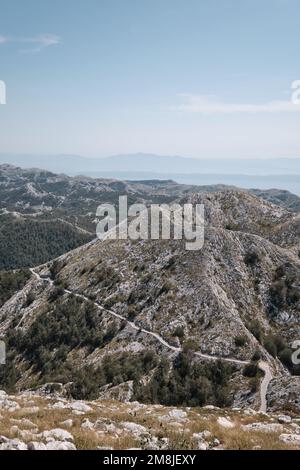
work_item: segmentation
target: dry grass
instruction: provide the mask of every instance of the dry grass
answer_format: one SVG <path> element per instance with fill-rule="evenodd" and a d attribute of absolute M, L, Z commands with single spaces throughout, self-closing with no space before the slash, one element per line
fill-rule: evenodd
<path fill-rule="evenodd" d="M 11 399 L 18 402 L 22 408 L 13 412 L 6 410 L 1 410 L 0 427 L 0 434 L 10 438 L 18 438 L 27 443 L 35 439 L 33 435 L 21 432 L 30 430 L 30 424 L 21 420 L 25 418 L 33 423 L 32 432 L 40 432 L 56 428 L 64 428 L 73 435 L 76 448 L 81 450 L 103 448 L 114 449 L 146 448 L 152 437 L 158 440 L 159 445 L 164 444 L 165 448 L 172 450 L 191 450 L 197 448 L 197 443 L 193 436 L 195 432 L 210 431 L 211 436 L 206 440 L 211 448 L 216 438 L 220 443 L 220 447 L 224 449 L 241 450 L 258 448 L 263 449 L 296 449 L 300 446 L 289 446 L 279 441 L 279 433 L 275 432 L 247 431 L 243 429 L 242 424 L 277 422 L 266 415 L 260 414 L 249 416 L 240 411 L 196 409 L 187 409 L 187 419 L 180 420 L 170 419 L 168 414 L 171 408 L 150 405 L 144 406 L 120 403 L 113 401 L 96 401 L 88 404 L 92 407 L 92 410 L 81 415 L 74 414 L 71 409 L 54 409 L 50 407 L 56 400 L 51 400 L 39 397 L 24 397 L 11 397 Z M 135 434 L 125 430 L 123 424 L 126 420 L 143 426 L 148 430 L 146 436 Z M 234 428 L 226 429 L 217 422 L 219 416 L 228 417 L 234 424 Z M 98 419 L 99 425 L 93 429 L 82 428 L 82 423 L 87 419 L 94 424 Z M 61 424 L 68 419 L 72 419 L 73 423 L 71 429 Z M 32 414 L 28 408 L 34 406 L 39 407 L 38 412 Z M 293 429 L 289 428 L 286 432 L 294 433 Z M 107 431 L 105 424 L 112 425 Z"/>

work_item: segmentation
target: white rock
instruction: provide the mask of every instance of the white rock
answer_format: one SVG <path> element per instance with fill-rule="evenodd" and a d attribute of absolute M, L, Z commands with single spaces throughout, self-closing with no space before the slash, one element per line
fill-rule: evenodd
<path fill-rule="evenodd" d="M 0 398 L 0 409 L 9 411 L 10 412 L 14 412 L 20 409 L 20 405 L 16 402 L 5 397 L 4 398 Z"/>
<path fill-rule="evenodd" d="M 135 434 L 146 433 L 147 431 L 147 429 L 143 426 L 136 423 L 130 422 L 124 422 L 120 424 L 127 430 Z"/>
<path fill-rule="evenodd" d="M 207 450 L 208 448 L 208 444 L 203 442 L 199 442 L 198 445 L 198 450 Z"/>
<path fill-rule="evenodd" d="M 177 420 L 181 420 L 187 418 L 187 414 L 186 412 L 179 409 L 174 409 L 170 411 L 168 413 L 170 417 Z"/>
<path fill-rule="evenodd" d="M 85 413 L 93 410 L 92 409 L 90 406 L 83 402 L 78 401 L 76 402 L 70 403 L 68 407 L 75 411 L 77 411 Z"/>
<path fill-rule="evenodd" d="M 45 444 L 41 442 L 33 441 L 29 443 L 27 447 L 29 451 L 30 450 L 46 450 L 47 448 Z"/>
<path fill-rule="evenodd" d="M 286 415 L 281 415 L 277 417 L 278 422 L 282 424 L 290 424 L 292 422 L 292 418 L 290 416 Z"/>
<path fill-rule="evenodd" d="M 13 440 L 8 440 L 0 445 L 0 450 L 27 450 L 27 445 L 23 442 L 18 439 L 11 439 Z"/>
<path fill-rule="evenodd" d="M 290 425 L 290 429 L 291 428 L 293 429 L 293 433 L 300 434 L 300 427 L 299 425 L 295 423 L 291 423 Z"/>
<path fill-rule="evenodd" d="M 53 441 L 46 443 L 46 450 L 76 450 L 76 448 L 74 444 L 70 442 Z"/>
<path fill-rule="evenodd" d="M 211 433 L 208 431 L 202 431 L 204 432 L 197 433 L 193 433 L 193 436 L 192 436 L 197 445 L 198 450 L 207 450 L 209 446 L 205 440 L 206 436 L 207 438 L 211 436 Z"/>
<path fill-rule="evenodd" d="M 214 437 L 212 444 L 215 448 L 216 447 L 220 445 L 220 443 L 219 439 L 215 438 Z"/>
<path fill-rule="evenodd" d="M 212 436 L 212 433 L 210 431 L 206 430 L 203 431 L 198 433 L 193 433 L 193 439 L 198 440 L 204 441 L 205 440 Z"/>
<path fill-rule="evenodd" d="M 89 419 L 85 419 L 81 425 L 81 428 L 86 429 L 93 430 L 95 426 L 94 423 L 92 423 Z"/>
<path fill-rule="evenodd" d="M 225 417 L 218 417 L 217 422 L 220 426 L 225 428 L 227 429 L 231 429 L 235 427 L 235 424 L 229 419 Z"/>
<path fill-rule="evenodd" d="M 287 444 L 300 444 L 300 435 L 298 434 L 284 434 L 286 433 L 282 434 L 279 437 L 280 440 Z"/>
<path fill-rule="evenodd" d="M 68 419 L 60 423 L 61 425 L 65 427 L 70 428 L 73 426 L 73 421 L 72 419 Z"/>
<path fill-rule="evenodd" d="M 59 401 L 52 404 L 48 405 L 49 408 L 54 409 L 63 409 L 67 407 L 65 403 L 61 401 Z"/>
<path fill-rule="evenodd" d="M 280 424 L 274 423 L 251 423 L 253 424 L 242 425 L 242 429 L 246 431 L 252 431 L 271 432 L 282 432 L 284 427 Z"/>
<path fill-rule="evenodd" d="M 109 423 L 111 424 L 105 424 L 105 431 L 109 433 L 111 433 L 118 434 L 122 432 L 122 430 L 121 429 L 116 427 L 113 423 Z"/>
<path fill-rule="evenodd" d="M 71 409 L 74 413 L 75 414 L 83 414 L 87 412 L 92 411 L 91 407 L 85 403 L 80 401 L 71 402 L 67 403 L 62 401 L 58 401 L 53 404 L 49 405 L 49 408 L 56 409 Z"/>
<path fill-rule="evenodd" d="M 46 441 L 73 441 L 74 439 L 71 433 L 63 429 L 57 428 L 54 429 L 45 431 L 38 435 L 43 439 L 46 439 Z"/>

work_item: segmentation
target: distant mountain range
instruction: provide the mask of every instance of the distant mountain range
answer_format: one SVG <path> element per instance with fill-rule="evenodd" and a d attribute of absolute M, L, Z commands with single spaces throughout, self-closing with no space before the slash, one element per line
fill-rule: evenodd
<path fill-rule="evenodd" d="M 166 156 L 138 153 L 139 154 L 119 155 L 103 158 L 90 158 L 74 155 L 50 155 L 46 156 L 30 155 L 14 155 L 0 154 L 0 163 L 7 163 L 25 168 L 31 167 L 38 168 L 43 168 L 56 173 L 64 173 L 71 176 L 82 174 L 87 176 L 124 179 L 128 180 L 172 179 L 180 183 L 202 185 L 220 184 L 233 185 L 248 188 L 255 188 L 266 189 L 273 188 L 286 189 L 300 196 L 300 158 L 245 159 L 200 159 L 175 156 Z"/>
<path fill-rule="evenodd" d="M 95 236 L 95 215 L 98 204 L 108 202 L 117 204 L 119 195 L 127 195 L 131 202 L 156 203 L 168 203 L 176 201 L 189 194 L 214 193 L 220 191 L 239 189 L 233 187 L 221 185 L 208 185 L 202 186 L 178 184 L 171 180 L 122 181 L 113 179 L 95 179 L 83 176 L 70 177 L 66 175 L 57 175 L 46 170 L 32 169 L 23 169 L 6 164 L 0 166 L 0 269 L 11 269 L 40 264 L 89 241 Z M 248 191 L 257 196 L 291 212 L 300 213 L 300 197 L 284 190 L 256 190 Z"/>

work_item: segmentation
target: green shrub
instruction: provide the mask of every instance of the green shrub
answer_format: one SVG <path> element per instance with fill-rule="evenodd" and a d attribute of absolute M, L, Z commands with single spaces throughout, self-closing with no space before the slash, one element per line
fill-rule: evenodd
<path fill-rule="evenodd" d="M 277 349 L 276 345 L 272 336 L 268 336 L 264 341 L 264 346 L 267 351 L 274 357 L 278 356 L 277 355 Z"/>
<path fill-rule="evenodd" d="M 174 331 L 173 334 L 173 336 L 177 337 L 181 339 L 184 337 L 184 328 L 180 326 L 177 326 Z"/>
<path fill-rule="evenodd" d="M 135 399 L 143 402 L 160 403 L 169 406 L 202 406 L 207 403 L 214 404 L 218 406 L 229 406 L 232 402 L 232 398 L 229 392 L 228 381 L 232 372 L 231 366 L 220 361 L 213 364 L 208 363 L 203 365 L 191 360 L 191 355 L 187 352 L 182 352 L 177 357 L 172 366 L 166 358 L 162 359 L 147 385 L 136 384 L 135 389 Z"/>
<path fill-rule="evenodd" d="M 243 374 L 245 377 L 249 377 L 251 378 L 256 377 L 259 371 L 257 364 L 255 362 L 251 362 L 251 363 L 246 365 L 243 370 Z"/>
<path fill-rule="evenodd" d="M 253 320 L 248 326 L 249 331 L 254 335 L 257 340 L 261 343 L 263 338 L 263 331 L 261 326 L 258 320 Z"/>
<path fill-rule="evenodd" d="M 26 297 L 26 302 L 25 300 L 24 306 L 25 308 L 29 306 L 34 302 L 35 298 L 34 294 L 31 292 L 29 292 Z"/>
<path fill-rule="evenodd" d="M 261 358 L 261 354 L 259 350 L 257 349 L 256 349 L 253 354 L 252 359 L 252 361 L 256 362 L 260 360 Z"/>
<path fill-rule="evenodd" d="M 24 287 L 24 286 L 31 275 L 30 271 L 27 269 L 21 269 L 14 271 L 0 271 L 0 307 L 16 292 Z"/>
<path fill-rule="evenodd" d="M 259 257 L 257 253 L 253 251 L 250 251 L 246 253 L 244 257 L 244 261 L 247 266 L 255 266 L 259 261 Z"/>
<path fill-rule="evenodd" d="M 246 343 L 247 345 L 248 340 L 246 336 L 244 335 L 239 335 L 235 337 L 234 340 L 236 347 L 243 347 Z"/>
<path fill-rule="evenodd" d="M 292 356 L 293 352 L 290 348 L 286 347 L 285 348 L 281 350 L 278 354 L 278 357 L 283 364 L 290 369 L 293 369 Z"/>

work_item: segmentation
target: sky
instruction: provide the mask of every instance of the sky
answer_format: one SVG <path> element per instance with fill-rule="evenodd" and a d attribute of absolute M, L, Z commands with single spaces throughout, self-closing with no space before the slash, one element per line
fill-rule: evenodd
<path fill-rule="evenodd" d="M 249 158 L 300 157 L 300 106 L 291 102 L 293 81 L 300 80 L 300 0 L 170 0 L 0 0 L 0 80 L 6 84 L 6 105 L 0 104 L 0 153 L 71 154 L 96 157 L 139 152 L 207 158 Z"/>

